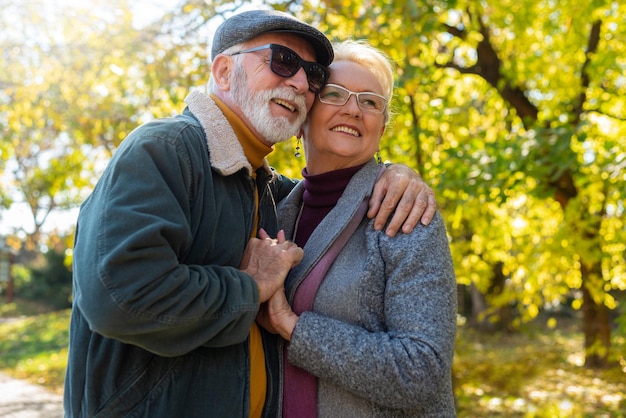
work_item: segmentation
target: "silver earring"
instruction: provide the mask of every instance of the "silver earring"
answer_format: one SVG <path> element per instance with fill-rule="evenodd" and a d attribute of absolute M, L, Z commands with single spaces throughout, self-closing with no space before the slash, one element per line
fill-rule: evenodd
<path fill-rule="evenodd" d="M 301 157 L 300 147 L 301 143 L 301 141 L 302 140 L 298 139 L 297 140 L 295 151 L 294 153 L 295 157 Z"/>

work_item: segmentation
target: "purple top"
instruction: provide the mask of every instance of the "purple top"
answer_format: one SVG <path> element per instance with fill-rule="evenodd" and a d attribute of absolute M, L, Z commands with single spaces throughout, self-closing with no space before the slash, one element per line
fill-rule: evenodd
<path fill-rule="evenodd" d="M 304 181 L 303 206 L 297 224 L 297 234 L 295 234 L 294 241 L 299 247 L 304 247 L 310 236 L 317 226 L 324 218 L 335 206 L 347 185 L 355 173 L 361 169 L 364 165 L 342 169 L 316 175 L 309 175 L 305 167 L 302 171 Z"/>

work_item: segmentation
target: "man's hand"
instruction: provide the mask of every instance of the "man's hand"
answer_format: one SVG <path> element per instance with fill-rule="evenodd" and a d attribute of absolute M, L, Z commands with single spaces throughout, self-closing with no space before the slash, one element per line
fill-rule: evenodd
<path fill-rule="evenodd" d="M 258 237 L 250 239 L 244 253 L 239 269 L 253 277 L 259 288 L 259 299 L 261 303 L 265 302 L 278 290 L 283 287 L 284 281 L 290 269 L 299 263 L 304 255 L 303 250 L 294 243 L 290 241 L 285 240 L 283 231 L 279 232 L 277 239 L 271 239 L 262 229 Z"/>
<path fill-rule="evenodd" d="M 428 225 L 434 216 L 436 209 L 436 199 L 433 191 L 423 180 L 419 174 L 407 166 L 399 164 L 394 164 L 387 167 L 383 172 L 379 180 L 375 183 L 373 192 L 369 202 L 369 209 L 367 215 L 370 219 L 375 217 L 374 228 L 381 231 L 392 213 L 394 214 L 385 232 L 389 236 L 393 238 L 401 227 L 404 234 L 412 231 L 420 220 L 424 225 Z"/>

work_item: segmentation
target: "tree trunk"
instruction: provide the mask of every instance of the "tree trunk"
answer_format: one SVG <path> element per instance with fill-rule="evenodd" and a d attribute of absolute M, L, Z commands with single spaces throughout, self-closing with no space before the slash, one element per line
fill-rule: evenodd
<path fill-rule="evenodd" d="M 492 319 L 493 314 L 489 314 L 489 305 L 486 296 L 478 289 L 473 282 L 470 287 L 471 303 L 471 310 L 470 325 L 476 329 L 485 332 L 490 332 L 495 331 L 495 325 Z"/>
<path fill-rule="evenodd" d="M 506 278 L 503 272 L 504 263 L 498 262 L 493 265 L 493 277 L 490 285 L 485 295 L 472 283 L 470 288 L 471 302 L 471 317 L 470 324 L 474 327 L 483 331 L 511 331 L 512 316 L 511 307 L 507 304 L 493 309 L 493 305 L 490 302 L 490 298 L 501 294 L 504 290 Z"/>
<path fill-rule="evenodd" d="M 600 268 L 596 265 L 590 269 L 585 268 L 584 265 L 581 269 L 582 277 L 582 284 L 583 302 L 582 306 L 585 355 L 585 367 L 594 369 L 606 367 L 608 365 L 608 361 L 611 344 L 611 326 L 609 310 L 604 303 L 595 301 L 589 288 L 594 277 L 602 277 L 594 275 L 589 272 Z"/>

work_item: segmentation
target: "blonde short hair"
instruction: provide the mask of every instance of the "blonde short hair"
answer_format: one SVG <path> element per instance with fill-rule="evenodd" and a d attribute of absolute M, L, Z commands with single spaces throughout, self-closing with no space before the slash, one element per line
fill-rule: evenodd
<path fill-rule="evenodd" d="M 389 120 L 389 105 L 391 102 L 394 86 L 394 65 L 388 56 L 381 50 L 373 46 L 364 40 L 347 40 L 333 43 L 334 52 L 335 54 L 334 61 L 350 61 L 361 65 L 371 71 L 380 83 L 383 89 L 383 95 L 389 102 L 385 112 L 385 119 Z"/>

